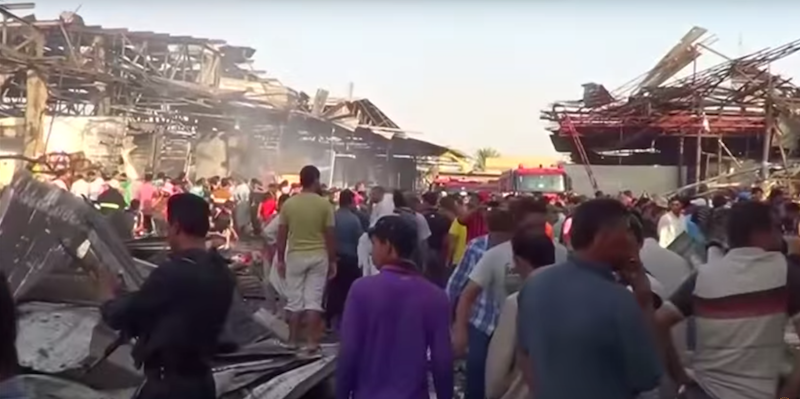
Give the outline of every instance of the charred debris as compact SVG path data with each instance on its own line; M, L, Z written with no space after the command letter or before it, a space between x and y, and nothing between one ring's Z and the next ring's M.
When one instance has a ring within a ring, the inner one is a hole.
M54 186L38 181L25 171L18 173L0 195L0 264L18 304L19 330L17 344L21 364L26 371L26 383L41 397L72 399L128 398L144 378L133 366L128 343L117 342L117 336L101 322L92 278L88 272L96 267L104 267L121 276L127 290L137 290L155 265L129 255L132 249L145 253L157 254L160 248L157 241L144 246L136 242L123 243L105 217L84 201ZM285 326L259 305L264 301L263 290L252 287L252 276L243 274L220 345L231 349L215 357L214 375L219 398L240 398L299 399L308 396L326 398L335 358L334 347L317 357L302 356L280 344L279 338Z
M775 73L770 65L800 51L800 40L738 57L730 57L712 48L716 39L703 28L694 27L649 71L613 92L596 83L583 84L584 98L573 101L557 101L541 113L541 119L551 122L551 139L559 152L569 153L575 162L584 164L591 178L591 164L644 165L671 165L683 168L680 186L703 191L716 185L730 185L744 180L762 182L773 177L784 181L793 179L800 141L800 121L797 116L800 108L800 91L791 78ZM700 57L712 58L719 63L705 70L697 67Z
M87 25L78 14L64 13L56 20L39 20L31 13L32 3L0 4L0 142L5 156L41 160L56 137L52 134L56 118L109 118L121 123L120 134L99 138L103 156L91 160L116 168L127 147L134 164L140 169L186 170L193 147L222 132L244 131L260 140L268 154L279 157L281 127L298 120L305 124L327 124L326 135L332 134L325 98L319 111L312 114L309 96L286 87L252 68L253 48L227 45L224 41ZM5 273L18 303L19 329L17 347L27 383L38 397L95 399L129 397L144 377L133 368L127 343L110 353L105 353L117 337L101 323L93 286L86 264L106 267L122 277L128 290L138 289L154 265L130 255L132 249L143 251L142 243L124 242L101 214L77 197L39 181L26 171L18 171L0 194L0 269ZM278 344L283 325L257 305L263 299L252 287L252 276L244 276L250 287L240 292L230 312L228 326L221 340L236 350L217 356L214 372L220 398L243 398L298 399L307 396L324 397L334 365L335 353L306 358ZM358 105L352 101L335 110Z
M221 40L91 25L76 13L64 12L57 19L41 20L33 12L34 3L0 4L0 144L5 151L36 158L51 152L63 141L64 125L82 134L84 157L105 169L117 169L120 156L128 152L137 171L158 170L172 175L189 169L205 176L238 172L252 177L267 170L283 173L297 173L293 161L302 157L307 164L324 159L335 163L343 181L370 180L389 185L400 174L403 181L414 181L418 165L428 163L450 150L412 137L369 100L361 98L335 98L322 88L312 95L290 88L253 65L254 48L228 44ZM335 151L334 162L324 152Z

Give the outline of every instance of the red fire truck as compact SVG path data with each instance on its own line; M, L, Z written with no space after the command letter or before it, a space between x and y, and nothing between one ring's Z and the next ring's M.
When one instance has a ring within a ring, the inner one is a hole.
M511 193L541 193L547 196L552 196L571 191L571 180L561 164L550 166L527 167L520 165L514 169L509 170L500 175L499 180L499 184L501 191Z
M431 189L435 191L444 191L449 193L470 192L479 192L483 191L498 192L499 188L497 179L498 175L480 174L474 174L448 173L439 175L433 182Z

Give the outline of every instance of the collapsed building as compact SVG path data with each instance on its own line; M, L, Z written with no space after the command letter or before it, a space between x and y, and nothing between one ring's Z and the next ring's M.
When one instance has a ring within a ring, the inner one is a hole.
M662 165L675 172L677 187L724 175L734 169L762 164L760 171L763 178L767 177L770 162L779 162L786 167L797 154L799 126L797 116L800 92L791 79L771 72L770 64L800 51L800 40L736 58L727 57L710 47L715 39L704 28L694 27L648 73L613 92L596 83L583 84L584 98L574 101L559 101L541 113L541 119L552 122L551 139L557 151L569 154L574 162L584 164L587 175L597 188L596 169L616 165L628 165L633 174L618 174L617 179L636 179L637 170L633 165ZM709 53L724 60L719 64L704 70L697 69L697 58Z
M344 184L362 180L411 188L418 181L420 166L432 162L450 150L410 137L368 99L331 99L326 90L318 90L314 97L288 87L253 66L254 48L231 45L221 40L110 28L87 24L79 15L67 12L52 20L39 20L33 15L17 16L33 7L32 3L0 5L3 20L0 30L0 144L3 154L22 154L32 159L48 153L80 153L103 170L118 170L121 156L127 154L139 174L148 171L161 171L173 176L185 171L198 176L239 174L244 177L294 173L304 164L312 163L329 172L328 182Z

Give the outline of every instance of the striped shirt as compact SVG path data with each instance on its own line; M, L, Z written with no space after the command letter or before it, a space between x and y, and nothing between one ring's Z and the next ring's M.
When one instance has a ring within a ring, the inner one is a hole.
M696 347L692 361L696 382L707 393L716 398L733 399L757 399L775 397L785 351L784 332L788 321L798 322L800 310L800 265L788 264L785 256L778 252L767 252L759 248L748 247L731 249L725 256L701 266L676 291L665 306L671 306L685 317L694 316L696 323L695 337Z

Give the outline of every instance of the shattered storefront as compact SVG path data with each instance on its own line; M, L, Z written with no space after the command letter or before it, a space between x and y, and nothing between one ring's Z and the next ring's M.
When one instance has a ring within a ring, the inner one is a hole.
M105 353L112 343L119 342L115 334L101 323L93 283L87 272L88 266L104 267L121 276L127 289L136 290L154 265L130 255L130 246L116 236L108 220L80 199L53 186L35 181L29 174L20 171L0 195L0 267L4 273L18 303L19 331L17 345L21 364L28 373L23 379L35 397L73 399L128 398L142 381L141 373L133 368L128 345L124 344L110 353ZM276 321L264 315L265 310L242 295L238 294L229 314L228 326L220 340L236 350L217 356L214 361L214 373L219 398L240 398L299 399L310 395L316 398L325 398L330 389L328 382L334 367L333 353L315 357L301 357L277 343Z

